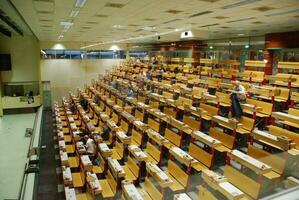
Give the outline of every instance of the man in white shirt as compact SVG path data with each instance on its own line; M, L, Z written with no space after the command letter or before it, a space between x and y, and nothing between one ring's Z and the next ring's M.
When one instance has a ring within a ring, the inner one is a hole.
M244 101L246 98L246 91L244 86L240 84L240 83L237 79L234 83L234 89L236 92L237 96L239 100Z
M87 135L85 135L84 138L86 141L86 151L89 156L93 159L94 155L95 157L96 151L95 144L93 139Z
M246 91L244 87L245 86L242 86L238 80L233 82L232 81L234 88L233 87L234 92L231 95L232 104L231 108L232 116L233 117L237 120L238 120L242 117L243 113L242 108L240 104L240 102L244 102L246 99Z

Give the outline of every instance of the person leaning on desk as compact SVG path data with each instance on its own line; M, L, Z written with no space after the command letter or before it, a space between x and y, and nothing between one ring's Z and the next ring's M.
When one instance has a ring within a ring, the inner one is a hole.
M91 161L93 161L96 154L96 147L94 141L91 137L91 136L86 135L85 134L84 139L86 142L85 147L86 145L86 152L89 156Z
M244 86L240 84L241 83L237 80L233 82L232 81L233 86L233 90L231 94L232 110L232 117L236 118L236 120L238 120L242 117L243 113L242 108L240 103L242 103L246 102L246 90Z

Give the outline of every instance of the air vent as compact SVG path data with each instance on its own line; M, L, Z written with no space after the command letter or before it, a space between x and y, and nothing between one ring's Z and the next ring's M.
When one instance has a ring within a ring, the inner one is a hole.
M262 0L242 0L236 3L226 5L220 8L224 9L228 9L235 8L237 7L246 5L251 4Z
M198 28L210 27L220 25L217 23L213 24L210 24L201 26Z
M0 23L0 32L8 37L11 37L11 32L6 28L2 25Z
M225 19L229 17L223 16L217 16L213 18L220 19Z
M95 22L92 21L88 22L85 23L89 24L98 24L98 22Z
M94 17L105 18L109 17L107 16L109 15L97 14L95 15L94 16Z
M299 12L299 9L296 9L292 10L286 11L274 13L266 15L264 15L268 17L271 16L276 16L288 14L296 12Z
M23 36L23 32L21 28L8 16L6 14L1 8L0 10L0 20L2 20L3 21L15 31L21 35ZM5 30L4 31L5 33Z
M41 27L50 28L54 26L51 25L41 25Z
M174 20L170 20L162 23L163 24L167 24L179 21L182 19L172 19Z
M145 18L144 21L156 21L158 19L150 18Z
M108 3L104 6L106 7L117 8L122 8L127 4L115 3Z
M237 22L250 20L256 18L254 17L245 17L247 18L242 18L235 20L228 21L227 23L232 23Z
M53 20L49 19L39 19L40 22L53 22Z
M271 7L263 6L261 7L253 8L253 10L258 10L256 11L264 12L275 9L276 8Z
M201 12L194 14L188 17L191 18L196 17L208 14L213 13L213 11L205 11Z
M175 10L171 9L164 12L166 12L172 14L177 14L182 12L184 11L179 10Z
M210 3L214 3L218 1L221 1L219 0L199 0L201 1Z
M41 11L35 11L39 14L53 14L53 11L43 11L39 10Z
M252 22L252 24L263 24L263 22L259 21L254 21L256 22Z

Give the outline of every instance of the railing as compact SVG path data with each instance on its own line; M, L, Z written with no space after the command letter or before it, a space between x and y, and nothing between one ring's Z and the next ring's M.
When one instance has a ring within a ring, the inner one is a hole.
M37 194L38 172L29 173L28 170L30 168L32 161L40 159L39 158L39 151L41 136L41 126L42 122L43 106L40 106L36 114L33 129L33 134L32 134L28 150L27 157L27 162L25 165L24 174L22 179L21 186L19 191L18 200L35 200ZM38 161L37 164L38 166Z

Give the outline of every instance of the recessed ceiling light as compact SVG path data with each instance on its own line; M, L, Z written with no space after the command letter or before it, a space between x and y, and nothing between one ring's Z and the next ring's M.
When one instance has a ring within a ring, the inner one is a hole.
M75 7L80 8L82 8L85 4L87 0L76 0L76 2Z
M244 46L246 47L244 48L247 48L248 50L249 46L248 44Z
M208 47L211 49L213 49L213 46Z

